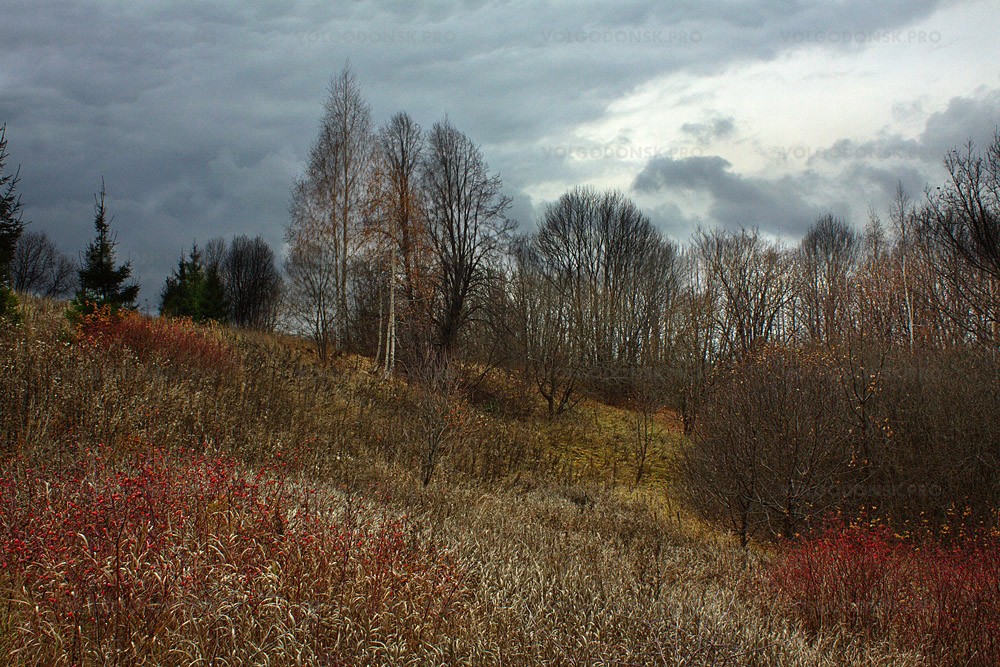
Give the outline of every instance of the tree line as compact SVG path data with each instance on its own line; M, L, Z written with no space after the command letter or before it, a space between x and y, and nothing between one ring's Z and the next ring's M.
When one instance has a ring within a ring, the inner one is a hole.
M109 210L104 182L94 199L94 237L82 252L78 262L63 254L44 232L26 231L20 197L16 194L19 172L3 175L7 158L6 126L0 126L0 259L0 316L17 320L16 294L31 294L53 298L71 298L71 315L106 306L112 310L135 309L140 286L132 280L132 262L117 263L116 257L117 238L111 227L113 217ZM187 257L182 256L171 276L167 278L160 295L160 314L166 316L188 317L197 322L217 321L242 327L266 330L273 329L279 317L282 277L273 251L262 238L239 235L228 242L221 238L211 239L202 251L195 244Z
M970 144L946 154L944 183L914 200L900 186L888 211L872 211L861 228L831 214L816 219L796 245L767 238L754 228L697 230L683 246L664 236L634 202L621 192L575 187L545 208L533 233L517 234L500 181L473 142L446 119L425 130L401 112L376 129L352 71L347 67L333 82L307 168L294 184L286 242L286 314L314 339L321 356L350 350L372 356L383 373L401 371L419 379L439 380L456 369L503 368L540 396L550 417L569 411L585 394L628 405L640 416L634 455L637 482L642 477L657 412L675 408L689 437L674 470L694 507L748 539L757 532L791 534L828 511L863 505L905 520L939 520L956 506L982 517L1000 505L998 359L1000 296L1000 135L983 151Z
M1000 336L1000 132L983 151L970 143L945 155L943 184L913 200L900 186L888 211L872 211L861 229L830 213L815 220L799 243L790 245L765 237L754 228L697 230L683 246L664 236L624 193L577 186L544 209L534 232L518 235L501 182L475 143L446 118L425 129L402 111L377 128L352 68L346 66L331 84L305 168L292 184L283 264L261 238L215 239L183 256L161 292L161 312L265 330L279 325L310 337L321 359L349 351L370 356L380 372L436 382L454 377L462 369L504 368L540 397L550 418L569 411L584 394L628 404L647 417L666 407L677 409L690 440L676 471L705 515L730 522L745 539L758 529L787 533L822 511L858 500L912 514L925 509L932 489L937 507L966 501L981 512L1000 504L997 377ZM116 268L102 189L95 203L95 239L75 274L43 234L23 234L16 172L0 179L0 255L6 303L11 289L88 299L134 302L128 263ZM7 155L4 135L0 133L0 175ZM106 294L95 280L115 288Z

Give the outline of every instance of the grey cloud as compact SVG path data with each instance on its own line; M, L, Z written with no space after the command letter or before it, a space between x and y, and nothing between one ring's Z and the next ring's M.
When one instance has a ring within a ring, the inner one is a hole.
M518 229L523 232L527 232L533 229L536 224L536 212L530 197L522 191L512 191L508 188L512 199L511 206L507 213L508 218L518 223Z
M930 116L921 135L920 140L932 157L939 159L949 150L961 146L969 139L981 147L991 141L995 133L1000 127L1000 88L993 89L980 89L979 95L953 98L944 111L935 113Z
M731 116L724 117L715 117L700 123L686 123L681 126L681 132L690 136L696 140L700 145L706 145L717 139L725 139L730 138L735 135L736 131L735 119Z
M719 156L706 156L677 159L662 157L650 160L634 181L633 189L664 210L673 212L665 218L676 221L679 212L670 198L680 195L704 196L708 202L709 220L705 222L731 228L741 225L759 227L764 231L788 237L798 237L820 213L831 212L860 225L865 221L869 207L885 212L899 183L914 201L921 201L925 189L943 181L947 177L941 164L946 151L962 146L970 138L981 148L991 141L1000 121L1000 89L981 89L975 95L953 98L944 110L930 115L917 138L907 138L895 133L883 133L870 141L838 140L829 146L803 149L803 155L809 155L799 172L779 178L749 177L733 172L731 163Z
M873 140L859 142L849 139L841 139L828 146L815 149L810 148L803 151L802 154L808 154L807 166L816 167L825 164L843 164L863 160L877 161L927 159L927 150L919 141L905 138L896 133ZM794 156L795 146L788 151Z
M805 196L814 177L807 173L795 178L787 177L774 180L744 177L731 171L731 163L717 156L674 159L667 157L651 160L634 181L633 188L641 194L666 193L682 191L701 193L711 198L709 213L714 221L726 228L753 227L781 236L799 236L824 210L809 202Z
M688 241L693 230L706 224L706 221L697 216L690 216L675 203L667 202L645 206L644 211L650 219L652 223L668 237L681 244Z
M632 187L641 192L650 192L658 190L684 189L712 191L718 182L738 180L739 177L728 172L732 164L718 156L697 156L680 159L665 157L652 160L636 178Z
M782 52L812 46L796 40L797 33L814 30L875 30L904 25L927 15L940 3L925 0L887 3L756 0L735 7L726 1L661 3L632 0L612 6L529 5L478 0L411 4L374 0L335 2L320 0L146 3L125 4L99 0L16 2L4 11L4 45L0 58L0 122L7 121L12 161L23 163L22 188L28 217L73 253L90 234L92 194L106 176L123 252L132 254L147 297L153 299L180 251L192 241L235 232L261 233L276 245L280 241L290 180L313 140L328 79L350 57L379 122L404 108L426 127L446 113L479 144L514 193L547 179L576 177L572 166L539 159L537 142L566 135L567 128L602 117L611 102L654 77L677 72L715 72L742 61L771 59ZM518 202L517 217L530 215L533 204L525 196ZM749 187L732 173L722 185ZM723 137L726 123L706 130ZM719 190L719 211L728 201Z
M897 133L884 133L872 140L860 142L847 139L840 140L828 147L817 149L809 158L808 165L817 167L826 164L849 164L860 160L873 161L908 161L917 160L939 164L948 151L963 146L970 138L976 145L983 146L990 141L1000 125L1000 89L983 88L972 96L956 97L950 100L946 108L929 116L921 133L917 138L906 138Z
M883 202L882 210L886 209L886 204L894 194L898 185L902 185L904 192L914 201L920 200L925 189L928 185L928 174L926 170L910 166L903 166L892 168L881 167L870 164L858 163L849 166L837 176L842 191L854 193L861 201L874 202Z

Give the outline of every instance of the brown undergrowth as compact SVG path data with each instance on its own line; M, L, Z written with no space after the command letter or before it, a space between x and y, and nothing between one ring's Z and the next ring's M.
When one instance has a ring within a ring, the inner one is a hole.
M628 432L627 415L596 411L562 424L494 413L455 395L442 400L400 380L383 381L347 364L323 368L277 338L181 325L168 336L144 337L140 320L129 323L132 338L116 337L114 322L94 341L69 328L57 305L30 301L21 326L0 329L0 651L14 665L260 664L279 665L920 665L919 657L841 631L800 627L793 614L760 597L760 552L743 552L708 526L695 522L663 492L671 480L658 471L639 487L608 472L610 444L580 465L607 422L619 419L622 437ZM190 351L207 349L222 362L210 365ZM424 475L432 443L435 460L428 480Z

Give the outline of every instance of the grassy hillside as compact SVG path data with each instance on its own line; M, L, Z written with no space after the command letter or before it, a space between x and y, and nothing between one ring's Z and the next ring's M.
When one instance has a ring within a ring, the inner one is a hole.
M677 436L663 414L646 479L635 486L634 415L590 401L557 422L487 401L436 396L400 380L382 381L367 373L362 358L320 368L297 340L151 320L96 318L74 331L54 303L29 302L22 326L0 328L0 653L12 665L254 664L283 665L915 665L938 663L846 626L806 623L773 589L766 565L777 557L761 547L744 554L730 539L693 519L674 499L667 460ZM503 379L492 379L492 390L503 398Z

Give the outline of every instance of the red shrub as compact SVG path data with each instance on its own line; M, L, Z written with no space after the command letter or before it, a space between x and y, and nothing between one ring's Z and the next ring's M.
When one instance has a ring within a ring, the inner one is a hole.
M462 583L448 556L416 538L403 521L378 517L355 504L340 512L322 506L315 491L289 488L279 477L264 472L252 476L229 459L191 455L181 458L153 450L122 464L100 452L91 452L70 470L37 470L19 459L0 461L0 596L15 603L13 651L23 658L42 654L80 665L110 654L149 658L162 649L166 632L198 649L199 655L231 651L253 634L275 632L266 619L279 605L295 641L319 645L325 640L318 610L331 619L366 617L405 626L404 619L419 616L421 624L436 625L456 610Z
M806 626L813 630L841 625L852 632L889 639L899 645L928 650L944 665L1000 666L1000 533L995 527L964 531L947 542L928 536L917 539L895 534L886 526L871 522L858 522L847 526L840 520L830 522L820 534L790 546L770 571L769 582L790 602Z
M138 358L145 361L154 356L190 366L222 370L233 364L233 356L229 347L208 329L183 318L149 318L132 311L113 311L106 305L89 314L82 315L77 322L78 339L102 347L118 345L125 346L134 352Z

